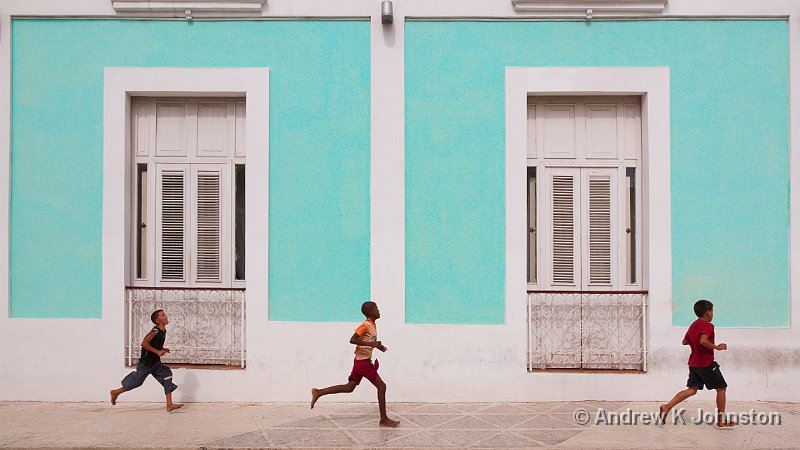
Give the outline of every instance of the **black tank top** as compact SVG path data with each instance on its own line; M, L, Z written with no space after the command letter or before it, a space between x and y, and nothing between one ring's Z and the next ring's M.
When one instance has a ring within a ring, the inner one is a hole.
M155 335L150 342L150 346L158 350L162 350L165 342L166 334L166 330L162 330L155 326L150 332L156 331ZM153 365L160 362L160 356L147 350L142 347L140 362L147 365Z

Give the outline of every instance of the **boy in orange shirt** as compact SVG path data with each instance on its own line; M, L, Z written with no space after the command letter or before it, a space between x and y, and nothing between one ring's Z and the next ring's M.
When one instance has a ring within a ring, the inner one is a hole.
M377 329L375 321L380 318L380 312L376 303L369 301L362 303L361 311L367 319L357 328L349 343L356 345L354 364L347 384L331 386L323 389L311 388L311 405L312 409L319 398L325 395L339 393L348 393L353 392L355 388L360 382L362 378L367 378L377 389L381 426L396 427L400 422L387 418L385 402L386 385L377 372L379 365L377 360L372 362L372 352L375 347L384 353L387 349L377 338Z

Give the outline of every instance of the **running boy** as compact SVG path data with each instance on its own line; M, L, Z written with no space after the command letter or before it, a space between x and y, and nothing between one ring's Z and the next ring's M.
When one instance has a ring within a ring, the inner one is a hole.
M713 304L707 300L698 300L694 306L694 311L698 319L691 324L682 341L682 345L690 345L691 353L688 361L689 369L689 377L687 383L687 389L678 392L670 402L660 406L661 421L665 420L668 412L675 406L687 398L696 394L699 388L716 389L717 427L721 428L735 426L734 422L730 422L725 418L726 396L727 384L723 377L719 366L714 359L714 350L727 350L726 343L715 344L714 326L711 322L713 318Z
M155 325L152 329L144 338L141 343L141 355L135 371L127 375L121 382L122 387L110 391L112 405L116 404L117 397L122 393L140 387L148 375L152 375L164 388L166 396L166 409L168 413L184 405L172 402L172 392L178 387L172 381L172 370L160 362L160 357L169 352L168 348L163 347L166 336L166 326L169 322L166 313L160 309L151 313L151 320Z
M380 318L380 312L376 303L369 301L362 303L361 311L367 319L357 328L349 343L356 345L354 364L347 384L331 386L323 389L311 388L311 408L313 408L319 397L330 394L339 393L348 393L353 392L356 386L360 383L362 378L367 378L377 389L381 426L396 427L400 422L387 418L385 402L386 385L377 373L379 365L378 361L371 362L373 347L385 353L387 349L377 338L377 330L375 321Z

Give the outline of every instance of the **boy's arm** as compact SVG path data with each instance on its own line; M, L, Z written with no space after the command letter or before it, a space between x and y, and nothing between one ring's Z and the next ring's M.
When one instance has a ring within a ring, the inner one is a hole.
M377 341L371 342L361 340L361 336L356 333L354 333L350 340L350 343L355 345L373 347L385 352L387 348L382 345L381 341Z
M685 336L682 341L682 345L689 345L690 343L687 337Z
M150 345L151 340L155 337L157 331L153 330L145 336L141 343L141 347L157 355L162 356L167 352L163 350L158 350Z
M721 343L717 345L714 344L710 342L707 335L703 334L701 334L700 340L700 344L707 348L715 350L725 350L727 349L727 345L725 343Z

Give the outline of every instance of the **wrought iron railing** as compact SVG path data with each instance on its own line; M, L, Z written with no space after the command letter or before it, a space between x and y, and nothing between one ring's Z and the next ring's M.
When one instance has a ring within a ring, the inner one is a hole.
M238 365L244 368L246 360L245 343L245 289L161 288L127 287L126 292L127 314L127 329L126 356L129 365L135 364L140 356L142 338L154 327L149 317L154 310L162 309L168 314L169 320L166 345L171 351L162 357L162 362L173 363Z
M647 291L577 292L553 291L528 291L529 347L528 370L560 368L565 369L622 369L647 370L647 332L646 325Z

